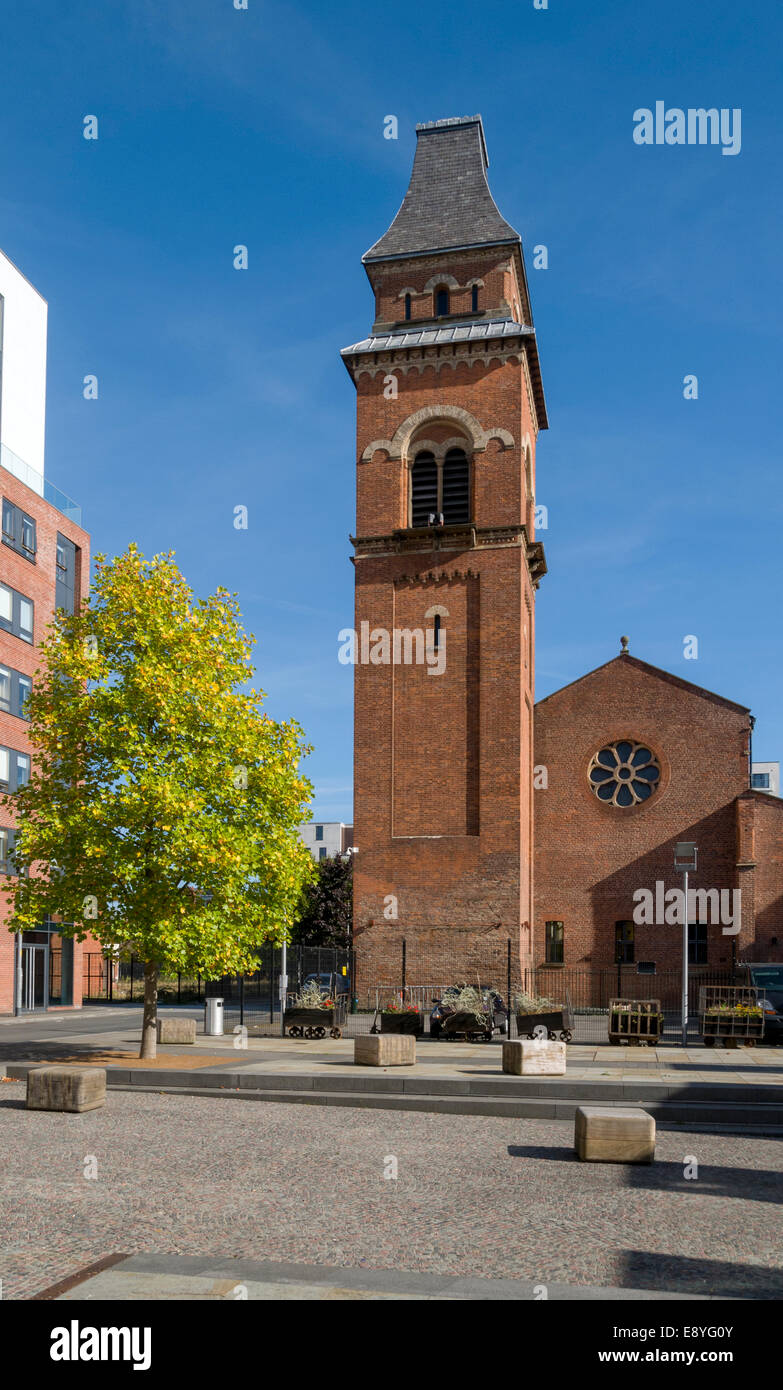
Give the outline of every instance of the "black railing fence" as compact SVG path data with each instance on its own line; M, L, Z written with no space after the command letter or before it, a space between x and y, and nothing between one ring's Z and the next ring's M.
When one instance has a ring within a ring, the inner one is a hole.
M282 961L282 949L271 945L260 949L258 970L244 976L225 976L215 980L207 980L201 975L178 973L160 975L158 985L158 998L163 1003L201 1003L208 997L222 996L227 1003L243 999L249 1008L279 1011L279 984ZM83 980L82 997L85 1002L107 1001L142 1002L144 989L144 963L134 956L119 960L108 958L96 951L83 954ZM289 946L287 953L288 992L299 991L310 974L322 977L325 985L335 984L341 992L348 993L352 973L350 953L346 950L322 947ZM51 952L52 958L61 953Z

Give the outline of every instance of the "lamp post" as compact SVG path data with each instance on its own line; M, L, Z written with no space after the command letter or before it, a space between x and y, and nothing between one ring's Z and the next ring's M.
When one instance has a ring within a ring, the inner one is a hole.
M679 842L675 845L674 860L675 871L683 873L684 883L683 944L681 1021L682 1037L682 1046L687 1048L688 1002L688 956L689 934L688 879L689 873L697 869L697 845L693 842Z
M355 978L353 946L352 917L348 929L348 956L350 976L349 986L350 990L350 1011L352 1015L358 1012L358 998L355 992ZM358 848L354 846L348 846L340 857L343 863L349 863L358 852Z

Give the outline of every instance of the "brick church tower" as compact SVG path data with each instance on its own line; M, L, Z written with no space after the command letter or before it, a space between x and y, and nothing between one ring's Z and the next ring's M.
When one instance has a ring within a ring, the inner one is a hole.
M520 236L502 218L488 188L486 147L481 117L419 124L411 183L391 227L362 259L376 298L372 336L342 351L357 392L357 514L354 544L356 657L355 682L354 935L359 993L374 984L400 984L402 964L408 984L447 983L455 977L503 985L509 953L514 974L529 961L532 911L532 746L535 589L545 568L542 546L534 540L535 446L546 412Z

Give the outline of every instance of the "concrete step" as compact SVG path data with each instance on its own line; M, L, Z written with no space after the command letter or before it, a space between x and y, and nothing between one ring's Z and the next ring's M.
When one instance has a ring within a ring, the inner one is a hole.
M391 1074L373 1069L357 1070L356 1074L275 1073L244 1069L156 1070L118 1067L107 1069L107 1088L272 1101L484 1115L572 1119L578 1104L640 1105L662 1123L720 1124L761 1127L766 1131L783 1125L783 1086L693 1082L626 1081L515 1077L498 1075L447 1078ZM36 1063L8 1063L7 1074L22 1080Z
M144 1083L113 1085L112 1089L265 1102L379 1109L518 1118L573 1120L580 1100L537 1097L522 1098L435 1095L423 1093L415 1095L373 1091L264 1089L245 1086L232 1088L212 1086L155 1084L148 1075ZM719 1125L732 1129L752 1128L762 1134L783 1133L783 1104L749 1106L738 1102L651 1102L616 1098L602 1103L626 1106L636 1104L653 1116L658 1124L701 1127Z

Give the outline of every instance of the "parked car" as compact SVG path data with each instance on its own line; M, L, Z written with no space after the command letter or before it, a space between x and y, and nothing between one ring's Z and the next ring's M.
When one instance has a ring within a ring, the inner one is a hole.
M436 1039L442 1036L454 1036L464 1030L449 1027L449 1021L455 1017L457 1012L454 1002L465 985L455 985L446 989L440 999L433 1000L433 1008L430 1015L430 1038ZM491 987L482 987L482 994L492 1018L491 1031L507 1036L509 1012L499 992Z
M333 989L336 996L347 995L349 991L349 978L340 974L332 974L328 972L318 972L307 975L303 982L303 987L316 982L324 993L331 994Z
M764 1041L780 1041L783 1036L783 963L749 963L746 967L751 985L757 988L759 1004L762 1008L764 1020Z

